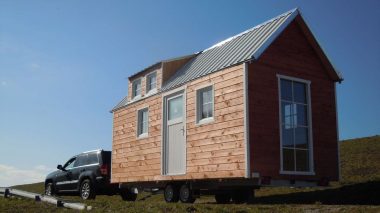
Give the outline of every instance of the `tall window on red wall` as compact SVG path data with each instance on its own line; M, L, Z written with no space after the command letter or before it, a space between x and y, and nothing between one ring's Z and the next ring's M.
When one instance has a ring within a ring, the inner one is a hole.
M310 82L305 80L287 77L283 76L279 76L280 106L281 157L281 173L298 174L296 173L302 174L313 173L313 171L311 125L310 88Z

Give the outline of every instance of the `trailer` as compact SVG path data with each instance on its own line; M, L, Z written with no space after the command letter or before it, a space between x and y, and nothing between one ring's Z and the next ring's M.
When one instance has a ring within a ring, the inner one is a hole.
M236 203L249 202L254 198L254 190L262 186L305 186L328 185L329 181L339 180L339 155L336 101L336 83L343 80L323 51L308 27L298 9L294 9L237 35L227 39L201 52L181 57L158 62L136 73L128 78L128 95L113 108L113 134L111 183L119 183L120 188L125 188L123 197L128 200L134 200L136 196L131 196L144 188L152 191L163 190L165 201L190 203L200 196L206 194L214 195L217 203L226 203L232 201Z

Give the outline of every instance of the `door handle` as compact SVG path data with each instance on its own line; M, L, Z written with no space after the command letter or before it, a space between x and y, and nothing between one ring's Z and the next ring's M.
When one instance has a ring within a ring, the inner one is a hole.
M181 130L184 135L185 131L184 127L183 126L180 130Z
M87 169L83 169L81 170L79 171L82 172L83 172Z

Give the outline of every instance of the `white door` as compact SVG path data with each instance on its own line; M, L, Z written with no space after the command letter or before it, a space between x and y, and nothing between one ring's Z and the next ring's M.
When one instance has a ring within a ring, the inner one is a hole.
M183 93L177 94L171 96L165 97L165 120L165 126L164 161L164 174L169 175L181 174L185 174L186 170L186 154L185 131L185 126L184 97Z

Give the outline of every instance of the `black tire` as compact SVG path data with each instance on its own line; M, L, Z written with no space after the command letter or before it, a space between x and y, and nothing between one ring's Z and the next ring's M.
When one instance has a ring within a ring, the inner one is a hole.
M95 199L96 195L95 188L94 186L89 179L86 179L82 181L80 187L80 196L83 200L94 199Z
M164 193L164 197L165 201L169 203L173 203L178 202L179 198L179 192L178 187L174 186L176 185L168 184L165 188Z
M231 199L231 194L226 192L224 193L215 194L215 197L216 203L221 204L225 204L230 203Z
M237 190L233 192L231 198L232 196L232 201L236 204L241 204L247 202L247 199L246 194L244 190Z
M247 193L247 197L246 200L247 204L253 204L255 201L255 194L254 189L249 189L245 192Z
M254 189L250 188L246 189L243 189L234 191L232 194L232 201L236 204L247 203L249 204L254 202Z
M52 196L55 194L53 183L49 182L45 184L45 195Z
M126 201L135 201L137 198L137 194L132 192L131 192L129 188L125 188L127 189L122 189L120 190L120 194L123 200Z
M179 194L179 199L180 199L182 203L194 203L196 199L193 197L193 193L191 188L190 188L188 184L183 184L180 189Z

